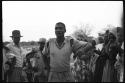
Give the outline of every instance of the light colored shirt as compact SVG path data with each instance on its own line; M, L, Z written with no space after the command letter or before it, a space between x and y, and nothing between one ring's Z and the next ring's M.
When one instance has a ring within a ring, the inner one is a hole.
M103 47L103 43L101 44L97 44L96 46L96 50L100 50L101 51Z
M48 48L46 43L45 47L43 51L43 54L48 56L49 58L50 56L50 65L51 69L50 71L62 72L63 71L70 71L70 54L71 56L72 52L77 53L78 51L82 51L88 48L84 48L87 46L89 47L93 46L89 43L76 40L74 40L72 45L72 47L70 43L71 38L65 38L65 39L61 47L59 47L56 41L56 38L53 38L49 40L49 44Z
M7 47L12 51L10 51L5 55L9 58L12 58L14 55L16 58L16 63L15 67L22 67L23 65L23 60L28 52L29 51L27 51L20 46L18 47L13 43L8 44Z

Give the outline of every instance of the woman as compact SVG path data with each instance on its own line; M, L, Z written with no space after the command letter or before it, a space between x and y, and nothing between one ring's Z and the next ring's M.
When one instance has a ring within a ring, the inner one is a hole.
M118 47L116 41L116 36L115 38L114 34L110 33L109 36L109 41L107 47L107 55L108 55L106 59L106 63L104 67L102 79L102 82L117 82L117 78L116 71L114 67L114 65L116 61L116 56L118 52Z
M104 36L104 42L103 46L101 50L96 52L99 56L97 59L95 65L96 63L95 68L93 81L96 82L101 82L102 81L103 69L106 61L107 55L107 47L109 39L108 38L109 31L107 30Z

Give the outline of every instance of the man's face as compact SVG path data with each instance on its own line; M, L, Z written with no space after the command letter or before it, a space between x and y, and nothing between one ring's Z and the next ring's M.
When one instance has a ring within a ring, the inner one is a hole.
M104 37L104 42L107 43L108 41L108 34L105 34Z
M117 39L119 42L123 41L123 37L122 33L118 32L117 35Z
M20 37L12 37L14 43L18 44L20 41Z
M46 42L40 42L40 49L43 50L45 43Z
M111 40L111 42L115 41L114 36L113 34L109 34L109 40Z
M57 24L59 25L56 25L55 29L55 33L57 37L61 37L64 36L65 30L64 26L61 24Z

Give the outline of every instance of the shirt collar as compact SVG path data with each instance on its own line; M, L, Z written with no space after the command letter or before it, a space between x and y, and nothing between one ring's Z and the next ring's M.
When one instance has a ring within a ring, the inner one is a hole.
M56 46L60 49L63 48L66 42L66 38L65 38L61 46L59 46L56 39L55 38L55 42Z
M17 47L13 41L12 44L13 46ZM19 48L21 48L20 43L19 44Z

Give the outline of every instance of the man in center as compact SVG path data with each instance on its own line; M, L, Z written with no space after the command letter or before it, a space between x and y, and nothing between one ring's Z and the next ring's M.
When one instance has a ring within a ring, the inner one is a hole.
M50 69L48 80L48 82L74 82L74 79L72 73L71 75L70 66L70 57L73 52L76 56L81 57L81 55L83 55L93 47L93 44L92 43L84 42L79 41L74 39L70 37L65 37L64 35L66 31L66 28L64 23L60 22L57 22L55 26L55 30L56 38L53 38L49 39L45 46L44 50L43 51L43 56L49 57L48 58L50 61L50 65L49 63Z

